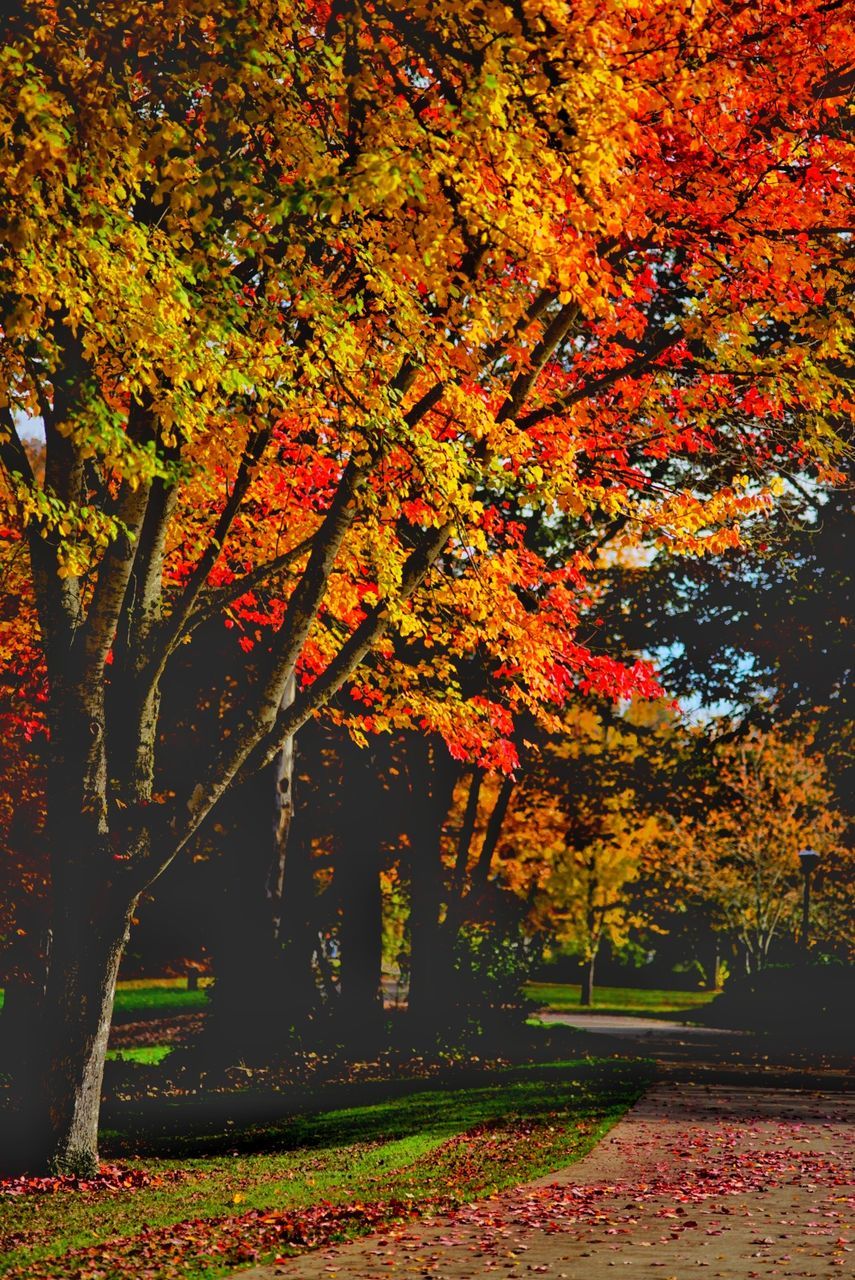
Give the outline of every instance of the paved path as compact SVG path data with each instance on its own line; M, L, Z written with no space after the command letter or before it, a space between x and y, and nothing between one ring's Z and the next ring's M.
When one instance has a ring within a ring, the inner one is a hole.
M679 1021L619 1014L577 1013L555 1013L543 1011L538 1015L541 1021L547 1024L566 1025L588 1032L625 1038L636 1037L653 1038L661 1036L678 1034L682 1037L715 1039L742 1036L743 1032L718 1028L692 1025Z
M806 1043L796 1035L772 1037L746 1031L710 1027L660 1019L579 1012L561 1013L541 1012L542 1022L570 1026L585 1036L588 1052L650 1057L657 1063L658 1078L700 1083L741 1086L824 1089L851 1088L853 1082L852 1053Z
M539 1274L557 1280L613 1280L619 1275L654 1280L688 1280L692 1277L755 1280L852 1275L855 1265L852 1242L855 1138L855 1099L850 1095L664 1083L652 1089L587 1158L551 1176L442 1217L241 1274L240 1280L378 1280L382 1277L470 1280L491 1276L528 1278Z

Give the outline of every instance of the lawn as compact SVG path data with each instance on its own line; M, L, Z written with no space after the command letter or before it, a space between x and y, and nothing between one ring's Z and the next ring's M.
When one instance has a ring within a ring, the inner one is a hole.
M208 1003L208 996L205 989L213 979L202 978L198 990L187 990L187 978L170 978L166 979L148 979L120 982L117 986L114 1008L115 1012L124 1016L124 1020L132 1020L133 1015L168 1015L174 1013L191 1012L204 1009ZM3 1006L4 992L0 987L0 1010Z
M527 985L526 994L542 1008L561 1013L575 1012L625 1014L635 1016L649 1016L681 1014L687 1016L710 1003L719 993L711 990L693 991L653 990L636 988L608 987L595 988L592 1007L583 1008L580 1004L581 986L576 984L536 982Z
M212 980L203 977L198 990L188 990L186 978L137 980L119 983L116 992L115 1013L120 1021L132 1021L137 1016L144 1018L204 1010L208 1004L207 987ZM683 1012L687 1014L710 1003L718 993L713 991L681 991L610 987L595 988L593 1008L584 1012L620 1013L651 1016ZM528 997L555 1012L580 1010L580 986L576 984L539 982L527 984ZM2 1005L2 991L0 991L0 1009Z
M159 1280L211 1280L255 1259L263 1260L412 1216L429 1208L447 1208L560 1167L586 1153L637 1098L645 1083L646 1068L629 1062L588 1060L535 1066L477 1087L428 1090L363 1106L285 1118L275 1124L208 1134L191 1155L185 1138L155 1159L142 1153L99 1186L53 1187L0 1196L0 1250L5 1256L7 1280L71 1280L83 1274L121 1280L144 1273ZM127 1146L119 1133L105 1135L104 1157Z
M174 1013L192 1012L205 1009L209 1003L206 989L188 990L184 979L181 986L121 984L117 987L114 1006L114 1013L122 1016L124 1020L132 1020L133 1016L167 1016Z
M172 1046L165 1044L131 1047L120 1049L108 1050L106 1059L111 1060L152 1065L160 1063L172 1050Z

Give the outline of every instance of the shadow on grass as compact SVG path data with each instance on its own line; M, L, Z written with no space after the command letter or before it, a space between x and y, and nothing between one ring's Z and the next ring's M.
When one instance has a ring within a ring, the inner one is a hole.
M107 1104L104 1115L103 1154L184 1159L206 1155L337 1147L357 1143L398 1141L427 1131L440 1138L517 1114L535 1117L561 1111L578 1117L603 1109L621 1111L632 1103L652 1077L651 1065L642 1060L587 1059L516 1067L467 1079L456 1073L453 1078L363 1082L320 1088L298 1088L279 1093L255 1090Z

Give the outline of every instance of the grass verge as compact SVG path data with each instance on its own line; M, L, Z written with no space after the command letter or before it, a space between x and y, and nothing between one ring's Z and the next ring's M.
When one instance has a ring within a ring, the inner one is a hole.
M648 1078L643 1064L611 1060L539 1065L477 1087L435 1089L362 1106L289 1118L244 1132L227 1131L239 1150L226 1152L216 1134L209 1135L212 1155L133 1159L133 1173L114 1170L105 1183L81 1186L23 1187L18 1194L0 1195L0 1241L9 1280L81 1280L95 1276L119 1280L143 1274L151 1280L212 1280L242 1265L341 1238L433 1208L447 1208L552 1171L586 1153L638 1097ZM121 1147L121 1134L114 1134L113 1149ZM106 1135L105 1152L109 1156L112 1135Z
M682 1013L688 1016L709 1004L720 993L706 990L698 991L651 990L635 988L603 987L595 989L593 1006L585 1007L580 1006L581 988L579 984L533 982L526 985L526 995L541 1006L555 1012L607 1013L634 1016L653 1016Z
M134 1015L162 1015L167 1016L174 1013L192 1012L205 1009L209 1004L208 992L204 989L189 990L185 987L179 987L154 985L142 987L135 985L129 988L122 986L117 987L113 1012L131 1021Z
M136 980L120 983L116 991L115 1012L121 1020L132 1020L135 1015L153 1016L204 1010L209 1004L208 987L213 979L202 978L198 990L188 990L186 978ZM690 1011L706 1005L719 993L712 991L647 990L638 988L600 987L595 990L593 1008L585 1011L649 1015ZM565 1012L579 1009L580 984L539 982L527 984L529 997L557 1012ZM0 1009L4 993L0 989Z

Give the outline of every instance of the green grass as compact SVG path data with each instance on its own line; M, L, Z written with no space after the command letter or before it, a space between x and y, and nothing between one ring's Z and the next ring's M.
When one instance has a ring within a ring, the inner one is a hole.
M710 990L690 991L649 990L636 988L606 987L595 988L593 1007L583 1008L580 1004L581 986L576 984L538 982L527 984L526 991L528 997L553 1012L596 1012L642 1016L682 1013L686 1015L710 1003L718 993Z
M187 978L133 980L117 984L114 1010L127 1015L161 1013L165 1016L178 1012L190 1012L206 1008L208 1003L207 987L211 984L212 979L202 977L200 981L200 987L196 991L187 990ZM0 1010L3 1006L4 992L0 988Z
M209 979L200 979L203 985L195 991L187 991L185 978L153 980L139 980L118 984L114 1010L128 1021L135 1014L153 1016L202 1010L207 1008ZM635 988L602 987L595 989L593 1009L589 1011L651 1016L689 1011L705 1006L719 993L711 991L688 991L650 990ZM580 986L575 984L537 982L528 984L527 992L531 999L557 1013L579 1010ZM2 994L0 990L0 1008L2 1008Z
M153 1045L138 1047L126 1048L115 1050L108 1050L107 1059L112 1060L137 1063L148 1065L158 1065L172 1050L172 1045Z
M241 1153L222 1148L223 1133L211 1132L190 1157L180 1139L166 1158L136 1158L132 1165L162 1176L180 1168L186 1178L134 1191L83 1196L73 1190L0 1200L0 1248L5 1237L6 1264L15 1277L73 1277L81 1259L63 1259L69 1250L101 1246L112 1237L137 1237L142 1228L155 1229L194 1219L221 1219L200 1230L220 1230L223 1220L251 1209L277 1210L308 1207L324 1201L345 1205L409 1198L415 1205L449 1201L462 1202L559 1168L587 1152L636 1099L644 1083L644 1070L629 1062L589 1060L533 1067L513 1078L466 1089L430 1090L369 1105L284 1119L276 1124L225 1132ZM192 1257L194 1249L184 1250L176 1263L174 1244L165 1243L163 1259L146 1255L147 1274L203 1280L236 1270L235 1257L221 1254ZM140 1257L109 1244L100 1263L111 1280L138 1274ZM102 1154L109 1159L112 1143L107 1135ZM461 1142L457 1136L487 1124ZM116 1133L112 1150L122 1145Z
M187 977L166 977L164 978L149 978L120 980L117 985L118 989L128 991L154 988L175 990L179 989L183 990L187 989L188 981ZM198 983L200 987L207 987L213 984L214 978L210 976L199 976Z
M167 1016L173 1013L182 1013L205 1009L208 1004L208 995L206 990L201 988L194 991L186 990L186 984L182 987L150 986L140 987L135 985L131 987L119 986L116 993L114 1011L125 1015L138 1014L160 1014Z

